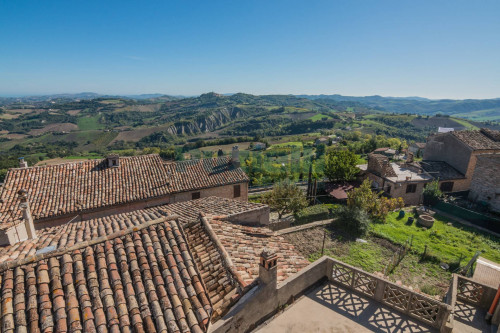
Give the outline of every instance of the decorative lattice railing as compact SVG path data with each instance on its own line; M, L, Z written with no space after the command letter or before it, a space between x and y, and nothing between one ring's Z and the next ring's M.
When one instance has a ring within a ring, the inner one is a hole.
M466 303L473 305L479 305L485 291L485 286L484 286L469 279L463 278L462 276L458 276L457 295L457 299Z
M333 282L340 284L374 299L405 314L438 328L445 324L451 311L451 307L446 304L406 288L397 285L376 276L335 260L332 260L332 268L330 278Z

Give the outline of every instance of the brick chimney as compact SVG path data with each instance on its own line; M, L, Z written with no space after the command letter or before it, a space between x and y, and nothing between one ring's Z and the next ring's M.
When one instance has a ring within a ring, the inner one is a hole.
M232 156L231 163L236 167L240 167L239 151L239 147L236 145L237 146L233 146L232 151Z
M117 154L111 154L106 157L106 158L108 165L108 167L119 167L119 155Z
M259 280L267 286L273 286L275 289L277 285L277 262L278 256L272 251L266 248L264 248L260 255L259 270Z
M19 168L26 168L28 167L28 163L24 160L24 157L20 157L19 160Z
M27 191L23 189L22 189L18 191L18 194L20 198L21 204L18 206L21 208L22 212L23 220L26 232L28 239L33 239L37 238L36 231L34 225L33 219L31 213L28 200L27 199Z

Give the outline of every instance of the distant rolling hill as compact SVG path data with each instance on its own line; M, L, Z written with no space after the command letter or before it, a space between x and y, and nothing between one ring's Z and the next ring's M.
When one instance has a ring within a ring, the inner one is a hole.
M324 100L333 100L339 102L356 102L361 103L378 110L397 113L407 113L425 115L431 115L440 114L459 117L479 121L491 120L500 121L500 98L492 99L476 99L456 100L448 99L434 100L418 97L393 97L371 96L360 97L336 95L299 95L296 97L306 98L317 101Z

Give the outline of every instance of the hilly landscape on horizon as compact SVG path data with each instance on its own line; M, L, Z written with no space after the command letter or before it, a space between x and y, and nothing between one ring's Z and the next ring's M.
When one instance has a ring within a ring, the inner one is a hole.
M279 144L290 142L312 142L320 136L347 137L355 133L357 137L366 140L370 137L394 138L408 143L425 140L428 135L437 131L438 127L450 127L458 130L485 127L499 130L500 99L486 100L434 100L372 96L368 97L351 97L336 95L299 96L289 95L255 95L239 93L225 95L209 93L194 97L184 97L155 94L127 96L105 96L91 93L0 98L0 153L5 165L0 169L15 166L17 157L25 156L33 164L50 158L84 158L101 157L110 152L124 153L143 152L156 147L169 151L170 158L181 158L181 153L187 153L191 158L209 156L196 149L205 146L231 145L238 142L247 147L252 142L262 141ZM360 153L365 149L357 148Z

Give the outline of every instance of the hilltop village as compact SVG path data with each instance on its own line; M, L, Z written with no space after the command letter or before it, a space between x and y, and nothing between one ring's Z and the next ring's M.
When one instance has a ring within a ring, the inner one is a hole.
M469 332L473 329L494 329L500 324L500 309L497 294L500 277L499 213L500 207L500 132L488 129L436 133L402 151L380 147L369 153L365 163L354 162L357 169L351 180L319 179L310 173L307 181L255 188L249 186L251 179L242 168L239 147L235 145L227 156L221 151L217 157L179 161L165 160L157 154L126 156L111 153L106 158L32 167L21 157L19 167L9 169L0 190L0 266L1 332L185 332L370 331ZM360 253L375 251L370 237L388 243L393 252L388 266L367 271L356 264L354 249L369 244ZM406 261L418 257L422 270L435 269L440 272L437 291L426 287L426 281L399 278ZM370 215L379 218L358 235L348 227ZM478 250L461 248L461 238L478 243ZM320 139L317 145L332 145L333 138ZM332 249L339 244L349 247L344 254ZM453 250L462 253L456 267L450 267L455 261ZM318 232L321 238L297 241L300 234L306 239ZM375 205L368 206L359 193L363 193ZM350 206L356 213L343 219ZM302 207L295 211L291 201Z

